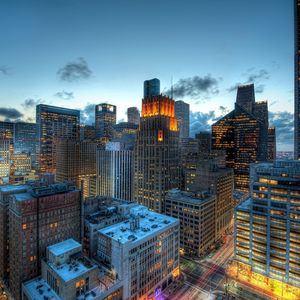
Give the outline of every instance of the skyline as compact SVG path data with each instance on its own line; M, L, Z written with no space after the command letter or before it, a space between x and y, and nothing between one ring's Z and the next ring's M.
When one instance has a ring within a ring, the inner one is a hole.
M84 110L85 121L89 121L90 112L94 117L93 105L105 102L118 106L117 119L124 120L127 106L137 106L140 110L143 91L142 84L144 80L156 77L161 80L161 89L164 94L170 87L173 78L175 100L183 100L191 105L191 134L207 128L220 116L233 109L237 90L231 89L238 84L254 82L256 86L256 100L268 100L271 125L277 126L278 150L293 150L293 71L293 1L274 3L268 0L245 3L236 0L220 1L188 1L189 6L180 1L152 1L151 7L144 1L118 1L102 2L90 1L89 7L82 1L53 1L49 2L31 1L24 3L13 1L0 4L0 14L1 34L4 42L1 50L0 73L0 114L4 120L6 115L12 120L19 118L30 121L35 121L35 105L39 103Z

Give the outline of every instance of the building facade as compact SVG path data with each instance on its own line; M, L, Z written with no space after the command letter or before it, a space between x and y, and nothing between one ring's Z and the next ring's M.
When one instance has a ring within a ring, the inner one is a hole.
M8 223L9 224L8 237L9 242L7 246L8 250L8 263L9 269L8 280L9 290L15 299L20 299L22 282L32 279L40 274L41 264L41 260L46 254L46 248L50 245L64 240L70 238L80 240L81 226L80 218L81 210L81 202L80 191L71 186L64 184L55 184L49 186L41 187L29 186L26 192L22 193L13 194L9 202Z
M95 106L95 120L96 138L100 141L104 143L105 143L111 140L113 136L113 127L116 123L116 119L117 109L115 105L107 104L108 103L103 103Z
M294 0L294 37L295 42L294 49L295 53L294 58L295 58L294 73L294 116L294 155L296 160L300 160L300 53L300 0Z
M272 163L267 163L253 164L251 167L251 182L250 197L235 208L235 214L234 257L238 267L237 272L241 272L240 276L250 281L257 282L257 280L263 282L268 289L272 286L277 286L280 293L286 294L291 293L286 290L286 284L298 287L296 298L289 299L298 299L300 295L300 257L299 253L300 243L300 170L300 161L276 161Z
M269 128L268 129L268 161L272 161L276 160L277 153L276 140L276 131L275 127L271 127Z
M179 134L180 139L185 138L189 138L190 123L190 119L189 114L190 113L189 104L181 100L175 102L175 114L178 122Z
M79 140L80 136L80 111L78 110L68 109L41 104L36 106L36 115L38 147L37 148L39 167L40 172L43 173L47 172L52 173L56 173L56 159L57 155L56 150L58 141L62 139L66 139Z
M150 98L155 96L159 96L160 94L160 80L156 78L149 80L145 80L144 83L144 98Z
M140 119L140 113L137 107L130 107L127 109L127 113L128 123L133 123L131 124L139 125Z
M96 174L97 178L96 187L96 194L102 196L108 196L120 199L129 200L131 201L133 198L133 150L126 150L121 143L117 142L110 142L105 145L105 150L101 149L97 149L96 160Z
M175 101L168 97L160 95L150 98L144 98L142 101L142 111L141 118L136 140L134 158L134 190L135 200L155 211L160 212L164 212L164 199L165 195L168 190L179 186L179 164L178 160L179 134L175 112Z

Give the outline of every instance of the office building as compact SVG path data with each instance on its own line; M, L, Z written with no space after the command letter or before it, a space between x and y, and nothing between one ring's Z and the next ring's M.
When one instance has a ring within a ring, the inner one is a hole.
M29 300L42 299L69 300L79 299L110 300L122 300L122 289L117 287L113 288L109 287L111 280L107 275L108 280L104 281L106 277L100 275L101 270L95 263L83 255L81 244L72 239L68 239L56 244L47 247L47 253L46 258L42 260L42 275L23 284L22 289L23 299Z
M37 128L35 123L17 122L15 123L14 124L14 136L13 140L14 146L14 151L17 152L24 152L29 153L31 157L32 164L35 168L36 164L36 160L37 142Z
M90 258L97 259L98 236L97 231L108 226L119 223L126 220L130 218L130 209L139 205L135 202L131 202L120 199L110 197L102 196L98 196L94 197L90 197L85 199L84 204L84 242L83 246L84 250L84 254L90 257Z
M179 131L179 135L180 139L185 138L189 138L190 122L190 115L189 117L190 112L189 108L189 104L181 100L175 102L175 114L177 119Z
M77 188L81 189L83 188L82 192L84 197L89 197L91 194L90 188L91 182L91 177L96 176L96 150L97 146L95 142L88 140L81 141L67 140L60 140L57 145L57 166L56 179L58 182L62 182L69 181L76 185Z
M249 170L250 164L259 161L267 161L268 149L268 111L266 102L255 102L254 93L254 84L238 86L237 96L237 100L235 104L235 109L212 125L212 148L218 150L226 150L226 163L227 167L234 169L235 181L235 189L245 191L249 191Z
M166 96L161 95L142 99L142 110L140 124L137 134L134 157L134 188L135 200L140 203L155 211L160 212L164 212L164 200L166 192L171 189L179 187L179 168L178 157L179 133L177 125L177 121L175 115L175 101Z
M140 113L137 107L130 107L127 109L127 113L128 123L133 123L131 124L139 125L140 119Z
M216 241L215 230L215 214L216 196L210 193L206 192L193 193L189 192L181 191L177 189L171 189L166 196L166 214L180 220L180 249L182 254L201 257L209 251L214 245Z
M160 94L160 80L156 78L149 80L145 80L144 83L144 98L151 98L155 96L159 96Z
M116 123L116 119L117 109L115 105L107 104L108 103L103 103L95 106L95 121L96 137L100 142L105 144L107 142L111 140L113 136L113 127Z
M276 160L277 149L276 144L276 131L275 127L270 127L272 128L268 128L268 161L272 161Z
M207 132L203 131L204 132L200 132L195 135L195 139L198 140L199 146L199 156L206 159L211 152L211 144L212 136L211 132Z
M284 295L289 299L300 299L300 254L299 256L300 242L299 238L300 230L300 214L299 210L300 198L300 162L296 161L287 160L285 161L276 161L272 163L260 163L251 165L251 169L250 196L235 208L234 251L235 264L232 266L230 271L235 273L239 280L245 281L274 292L277 297Z
M300 40L299 42L300 36L300 0L294 0L294 43L295 41L294 48L294 77L294 120L294 155L296 160L300 160Z
M5 270L9 270L8 277L8 281L9 289L14 299L20 299L22 282L32 279L40 274L41 260L46 254L46 249L49 245L71 238L80 240L81 226L80 218L81 210L81 202L80 191L69 185L65 184L55 184L48 186L40 186L36 183L37 186L33 185L29 186L25 192L12 194L9 201L8 222L8 245L6 245L8 253Z
M133 200L133 150L126 150L123 145L119 142L110 142L106 144L105 149L98 149L96 156L96 172L97 176L96 189L96 194L102 196L108 196L121 199L128 200Z
M113 130L114 132L112 141L115 142L119 142L124 145L125 149L129 150L133 150L137 132L139 126L133 123L125 122L121 122L115 125L114 124Z
M27 173L31 172L32 168L32 157L30 154L30 153L23 152L19 153L16 152L11 155L11 160L10 173L14 172Z
M37 134L38 144L37 151L38 155L39 169L41 173L49 172L54 174L56 171L56 158L57 156L56 149L58 141L62 139L66 139L79 140L80 136L80 111L78 110L68 109L41 104L36 106L36 114Z
M176 278L180 275L179 266L179 221L171 217L159 214L149 210L141 205L130 208L130 216L128 220L98 230L98 247L97 254L99 262L104 264L110 269L114 269L117 278L122 282L123 290L122 299L153 299L159 296L162 291Z
M80 127L80 141L88 140L90 141L94 141L96 137L96 131L95 126L91 125L81 124Z
M0 136L0 179L1 179L0 183L2 184L7 180L10 173L10 163L11 157L13 153L13 147L12 140L9 135L8 137L6 134L4 134Z

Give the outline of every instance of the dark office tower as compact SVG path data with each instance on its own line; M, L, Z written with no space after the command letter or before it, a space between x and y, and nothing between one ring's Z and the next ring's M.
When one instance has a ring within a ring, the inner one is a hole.
M113 136L113 127L116 123L116 106L110 104L104 103L95 106L95 117L96 137L100 142L105 143L111 140Z
M295 68L294 73L295 79L294 94L295 99L294 104L294 111L295 119L294 132L295 136L294 145L294 154L296 160L300 160L300 0L294 0L294 24L295 30L294 34L295 38Z
M106 144L105 149L98 149L96 156L96 170L97 174L96 183L96 194L102 196L106 196L132 201L133 175L133 151L124 149L124 146L118 142L110 142Z
M41 260L45 256L47 246L71 238L80 240L81 225L80 218L81 200L80 191L69 185L65 184L56 184L48 186L40 187L29 186L27 191L22 193L14 193L9 200L8 224L9 230L8 243L9 283L9 289L14 299L20 299L21 289L21 282L32 279L40 274Z
M268 161L272 161L276 160L276 154L277 150L276 143L276 132L275 127L270 127L272 128L268 128Z
M39 169L41 173L47 172L54 173L56 172L56 145L60 139L68 139L79 140L80 136L80 111L78 110L68 109L41 104L36 106L36 115L37 131L38 145L37 149L39 165Z
M212 127L212 148L218 150L226 150L226 166L234 169L235 189L243 191L248 191L249 187L249 168L250 164L259 161L266 161L268 152L268 111L266 102L261 102L255 103L254 98L254 85L239 86L237 94L237 101L235 105L235 109L215 123Z
M247 85L242 85L238 87L236 101L237 104L249 113L251 114L253 112L253 108L255 103L255 101L254 84L251 84Z
M156 78L153 79L144 81L144 98L150 98L154 96L159 96L160 94L160 80Z
M189 104L184 102L180 100L175 102L175 114L178 122L179 134L180 139L189 137L189 129L190 125L189 112L190 114L189 108Z
M256 102L253 107L253 115L257 118L260 129L260 137L258 151L258 155L257 160L263 162L263 161L267 161L268 157L268 130L269 126L268 119L268 106L267 101L259 101L261 102Z
M17 152L25 152L30 154L33 166L36 162L36 151L37 143L36 128L36 124L34 123L18 122L14 124L14 151Z
M134 124L139 125L140 121L140 113L137 107L129 107L127 110L128 123L130 123Z
M178 151L179 133L175 116L175 101L166 96L161 95L142 99L142 111L139 129L138 128L135 150L135 169L134 186L135 200L153 210L160 212L164 212L164 205L165 195L167 191L173 188L177 188L179 184L179 158Z

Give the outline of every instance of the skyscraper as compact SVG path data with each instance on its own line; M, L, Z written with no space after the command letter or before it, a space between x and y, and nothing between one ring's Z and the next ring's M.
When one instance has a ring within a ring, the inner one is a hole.
M276 143L276 131L275 127L272 127L268 128L268 161L272 161L276 160L276 154L277 150Z
M120 199L129 200L131 201L133 196L132 187L133 189L133 151L124 149L120 142L110 142L106 144L106 149L98 149L96 156L96 172L97 176L96 181L96 194L102 196L108 196Z
M102 142L105 143L111 140L113 136L113 127L116 123L116 106L110 104L104 103L95 106L95 120L96 134L96 138Z
M8 276L9 280L9 289L15 299L20 299L21 285L23 281L31 279L40 274L41 258L45 257L47 246L69 238L80 239L81 227L80 216L81 202L80 191L69 185L65 184L53 184L55 185L37 187L33 186L28 186L26 191L22 193L13 193L9 201L8 222L8 237L6 246L9 254L7 258L6 264L9 270Z
M145 80L144 83L144 98L150 98L154 96L159 96L160 94L160 80L156 78L149 80Z
M139 125L140 119L140 113L137 107L129 107L127 110L128 123L130 123L134 124Z
M160 212L164 212L164 201L166 192L171 189L179 187L179 170L178 151L179 133L177 125L177 121L175 115L175 101L166 96L161 95L142 99L142 111L141 118L136 140L134 159L135 165L134 170L135 174L134 179L134 186L135 200L153 210Z
M56 173L56 150L57 144L60 139L66 139L79 140L80 136L80 111L78 110L69 109L41 104L36 107L37 136L38 142L38 154L39 168L40 172L45 172Z
M250 197L244 201L235 208L234 251L234 256L237 266L233 268L236 276L241 280L256 284L269 290L272 289L279 298L284 295L291 299L300 299L300 275L299 271L300 267L300 254L299 256L300 242L299 238L300 232L300 214L299 210L300 196L300 162L287 160L283 161L276 161L272 163L265 163L253 164L251 168ZM293 291L292 286L295 286L299 288ZM294 295L289 295L292 291L297 293Z
M178 122L179 134L180 139L189 137L189 129L190 125L189 112L190 114L189 108L189 104L181 100L175 102L175 114Z
M255 102L254 93L254 84L238 86L235 109L212 125L212 148L218 150L226 150L226 166L234 169L235 189L243 191L248 191L249 187L249 170L250 164L259 161L267 161L268 147L268 110L266 102Z
M295 53L294 58L295 56L294 85L295 83L294 90L294 98L295 96L294 105L294 123L295 121L294 129L294 133L295 137L294 142L294 154L296 160L300 160L300 0L294 0L294 27L295 33L294 31L295 43Z

